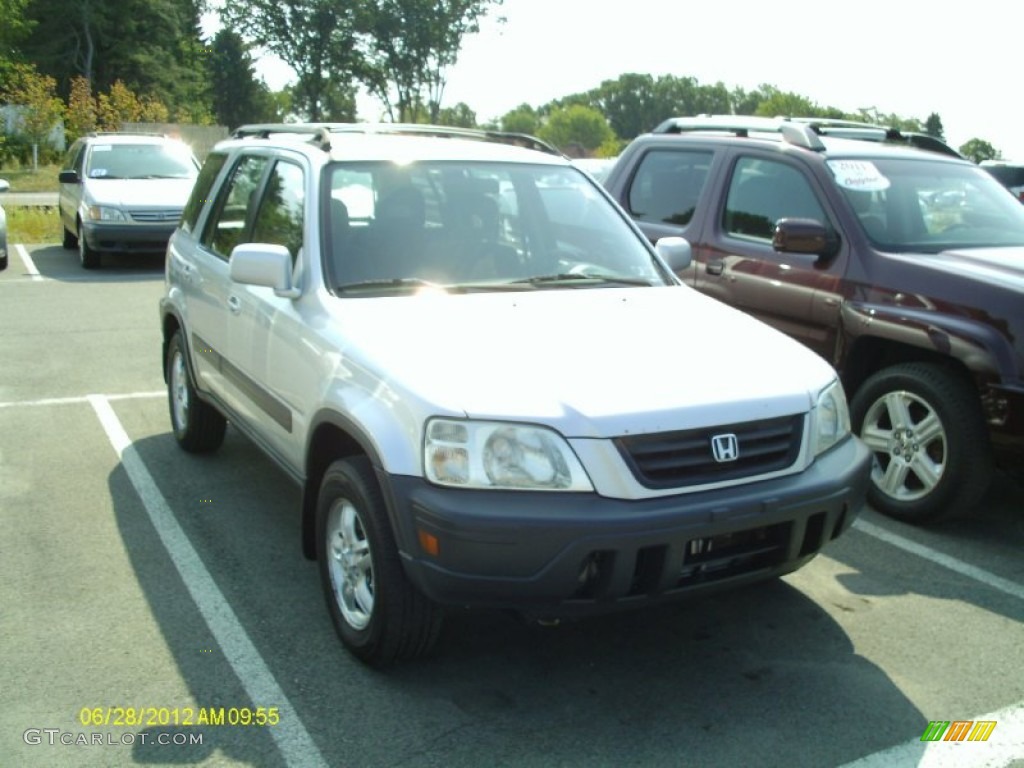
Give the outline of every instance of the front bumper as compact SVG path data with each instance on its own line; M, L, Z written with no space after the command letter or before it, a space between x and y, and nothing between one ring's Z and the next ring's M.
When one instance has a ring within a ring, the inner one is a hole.
M1024 387L1017 385L991 385L983 390L982 403L989 426L993 447L1000 462L1009 467L1015 466L1019 467L1021 459L1024 455Z
M170 237L177 225L177 222L153 224L119 224L84 222L83 229L86 244L93 250L111 253L165 253Z
M409 577L424 594L441 604L507 607L528 614L552 617L602 612L761 580L793 571L811 559L823 546L849 528L864 504L870 474L869 451L854 437L830 450L802 473L772 480L695 493L633 501L612 499L589 493L500 492L438 488L416 477L380 476L389 498L396 538ZM436 537L437 555L429 555L419 543L424 535Z

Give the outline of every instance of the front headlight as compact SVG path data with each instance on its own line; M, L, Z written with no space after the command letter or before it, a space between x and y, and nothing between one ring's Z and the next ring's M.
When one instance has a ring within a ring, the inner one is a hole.
M467 488L578 491L592 491L593 487L575 454L561 435L545 427L503 422L485 422L442 419L432 419L426 426L424 444L424 465L427 479L439 485Z
M94 205L88 207L88 218L94 221L103 221L107 222L116 221L127 221L128 219L124 212L117 208L106 206L98 206Z
M814 456L816 457L829 449L846 437L851 431L850 417L846 398L841 384L837 379L819 395L814 411Z

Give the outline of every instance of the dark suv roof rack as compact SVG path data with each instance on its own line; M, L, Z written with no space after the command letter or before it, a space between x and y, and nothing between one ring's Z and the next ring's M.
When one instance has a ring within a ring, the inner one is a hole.
M710 132L721 132L730 133L739 137L748 137L752 134L780 134L783 140L790 144L815 151L821 151L825 148L818 136L809 126L780 118L771 118L752 116L722 115L701 115L694 117L678 117L665 120L651 132L658 133Z
M853 120L811 117L798 117L786 116L779 119L805 124L819 135L875 141L906 145L959 158L963 157L960 153L936 137L924 133L900 130L892 127Z
M331 150L331 134L353 133L426 136L442 138L457 138L510 144L564 157L562 152L540 139L527 134L424 124L390 123L303 123L291 124L279 123L275 124L256 124L239 126L232 134L233 138L266 138L292 135L315 144L325 151Z

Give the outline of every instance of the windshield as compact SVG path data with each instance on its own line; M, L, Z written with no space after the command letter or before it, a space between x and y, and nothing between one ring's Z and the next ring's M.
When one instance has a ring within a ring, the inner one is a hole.
M1024 208L990 175L976 166L932 160L925 156L919 159L830 160L829 166L873 243L882 250L934 253L952 249L1024 245Z
M198 173L198 165L187 146L167 143L127 143L123 144L96 144L92 146L85 174L88 179L194 179Z
M586 175L573 167L473 162L427 162L402 165L391 163L348 163L333 165L328 172L330 192L324 248L325 270L333 288L342 295L409 292L426 286L448 290L538 290L559 287L583 288L610 285L665 285L672 280L652 257L646 243Z

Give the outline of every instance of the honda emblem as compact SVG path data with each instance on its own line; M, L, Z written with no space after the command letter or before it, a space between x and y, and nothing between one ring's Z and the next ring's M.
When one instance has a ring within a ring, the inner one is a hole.
M712 436L711 442L713 455L716 462L721 463L731 462L739 459L739 448L737 436L734 434L721 434Z

